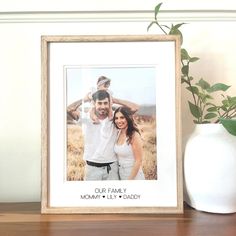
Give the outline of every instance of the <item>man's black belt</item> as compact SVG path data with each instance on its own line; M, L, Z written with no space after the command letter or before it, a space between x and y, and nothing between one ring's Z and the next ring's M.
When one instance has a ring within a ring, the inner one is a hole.
M108 171L108 174L111 169L110 165L115 162L103 163L99 163L88 161L86 161L87 165L98 167L107 167L107 173Z

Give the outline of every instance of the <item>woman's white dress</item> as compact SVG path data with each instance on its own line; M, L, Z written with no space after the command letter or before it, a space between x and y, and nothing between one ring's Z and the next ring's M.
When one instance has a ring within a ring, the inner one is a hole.
M135 162L134 154L133 153L131 144L128 144L126 140L125 143L120 145L116 143L114 147L114 150L118 158L119 167L119 171L120 179L123 180L127 180L130 175ZM143 180L145 179L144 174L141 167L140 168L135 178L135 180Z

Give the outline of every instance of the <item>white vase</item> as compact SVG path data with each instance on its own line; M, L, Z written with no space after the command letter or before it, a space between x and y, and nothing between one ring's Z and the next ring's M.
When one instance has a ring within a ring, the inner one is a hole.
M187 204L198 210L214 213L232 213L236 212L236 136L230 135L221 124L197 124L193 133L188 140L186 145L184 159L185 198Z

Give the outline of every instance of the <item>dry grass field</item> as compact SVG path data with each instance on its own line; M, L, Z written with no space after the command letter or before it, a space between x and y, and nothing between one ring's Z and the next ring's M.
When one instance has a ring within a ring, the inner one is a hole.
M155 118L149 117L144 117L136 116L136 123L137 123L142 135L144 152L142 168L145 175L145 180L153 180L157 179L157 168L156 145L156 123ZM68 134L67 145L67 180L70 181L83 180L84 176L84 168L85 164L83 160L83 137L81 127L78 125L68 124L67 127Z

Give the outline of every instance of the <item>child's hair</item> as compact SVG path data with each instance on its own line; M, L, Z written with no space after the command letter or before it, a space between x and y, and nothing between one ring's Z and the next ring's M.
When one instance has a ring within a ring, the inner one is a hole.
M110 84L111 80L108 78L104 76L100 76L97 81L97 87L98 87L104 84L107 88Z

